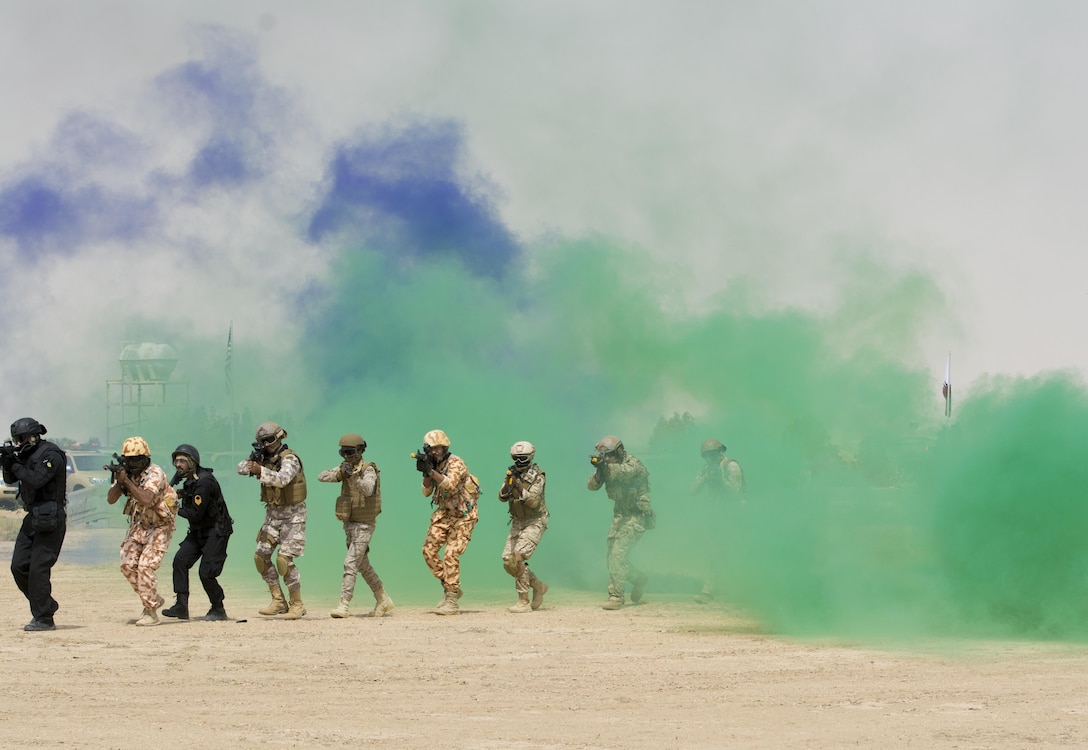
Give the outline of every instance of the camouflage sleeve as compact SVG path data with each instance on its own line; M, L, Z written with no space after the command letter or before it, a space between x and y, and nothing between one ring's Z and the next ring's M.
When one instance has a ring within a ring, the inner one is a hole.
M617 482L626 485L644 482L648 482L648 472L640 461L628 459L620 463L613 463L608 466L608 480Z
M707 468L705 463L699 470L695 479L691 484L688 491L692 494L696 494L704 488L707 482L709 474L706 470Z
M340 471L341 471L339 466L335 467L335 468L324 470L318 474L318 482L338 482L342 481Z
M165 519L173 514L172 508L177 506L177 492L169 483L164 471L156 465L152 464L142 477L139 486L153 495L154 499L153 505L149 506L159 517Z
M734 491L740 493L745 491L745 484L742 470L738 462L731 460L723 467L723 481L725 485Z
M439 487L446 492L451 493L464 484L468 477L469 472L464 461L457 456L450 456L441 482Z
M236 472L240 475L247 476L249 475L248 465L249 463L248 459L242 461L238 464L236 468Z
M368 466L364 472L356 472L352 474L349 481L364 497L370 497L374 494L377 482L377 474L373 466Z
M261 483L274 487L285 487L301 472L301 464L299 459L294 454L288 454L283 457L281 462L279 471L272 471L268 466L262 467L260 479Z
M598 472L594 472L589 478L587 484L587 488L591 491L598 491L604 484Z

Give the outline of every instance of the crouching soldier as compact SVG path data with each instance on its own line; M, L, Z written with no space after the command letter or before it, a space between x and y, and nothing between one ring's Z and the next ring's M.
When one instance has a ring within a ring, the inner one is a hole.
M224 608L224 591L217 579L222 572L227 558L227 547L233 523L228 511L220 486L211 469L201 466L199 452L190 444L180 444L171 456L176 472L170 485L185 481L179 493L180 506L178 514L189 521L189 530L173 558L173 586L177 601L171 608L161 611L164 616L189 620L189 571L199 559L199 579L210 601L211 607L203 620L220 621L229 619Z

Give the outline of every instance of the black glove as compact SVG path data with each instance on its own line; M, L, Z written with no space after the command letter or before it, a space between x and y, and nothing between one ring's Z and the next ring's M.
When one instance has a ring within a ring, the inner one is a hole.
M16 461L14 453L3 452L5 453L0 454L0 466L2 466L3 470L10 472L13 468Z
M430 455L424 452L416 455L416 470L426 476L435 468L434 460Z
M340 466L341 471L343 476L346 477L351 476L353 472L353 468L351 463L345 460Z

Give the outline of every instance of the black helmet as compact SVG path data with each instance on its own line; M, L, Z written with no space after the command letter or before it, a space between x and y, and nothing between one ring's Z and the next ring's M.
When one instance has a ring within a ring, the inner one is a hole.
M26 417L18 419L11 424L10 433L12 438L23 440L46 434L47 430L43 425L33 418Z
M189 458L193 463L195 468L196 467L200 466L200 458L198 450L193 446L189 444L180 444L175 450L172 455L172 461L176 459L179 455L183 455Z

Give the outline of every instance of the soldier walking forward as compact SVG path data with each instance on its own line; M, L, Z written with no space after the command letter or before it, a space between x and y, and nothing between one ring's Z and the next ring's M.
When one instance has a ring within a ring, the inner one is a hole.
M422 550L424 559L432 573L442 584L444 596L434 611L440 615L455 615L459 613L458 601L462 595L460 576L460 557L466 549L478 519L479 486L461 458L449 452L450 440L442 430L430 430L424 437L424 448L416 455L416 468L422 475L422 494L435 506ZM439 554L444 546L444 555Z
M258 534L254 558L257 569L269 587L272 599L271 603L258 612L266 616L285 614L284 619L300 619L307 613L300 592L300 574L294 560L303 555L306 538L306 483L302 463L298 455L282 441L287 437L287 431L274 422L265 422L258 426L252 455L238 464L237 474L253 476L260 482L260 501L266 505L265 520ZM287 587L290 603L285 600L280 578ZM273 551L277 554L273 564Z
M527 441L518 441L510 448L511 464L498 494L500 501L508 504L511 527L502 555L504 569L514 578L518 601L508 609L513 613L527 613L539 609L548 588L529 567L528 561L535 551L548 525L549 514L545 501L545 472L534 462L535 447ZM533 592L530 602L529 590Z
M335 515L343 524L347 546L339 605L329 613L332 618L348 618L357 577L361 575L371 589L376 603L367 616L376 617L384 616L394 610L394 602L386 593L382 582L369 560L370 544L381 508L380 472L377 465L362 458L368 443L359 435L350 432L339 439L339 452L342 462L337 467L323 471L317 476L320 482L341 482L341 494L336 500Z

